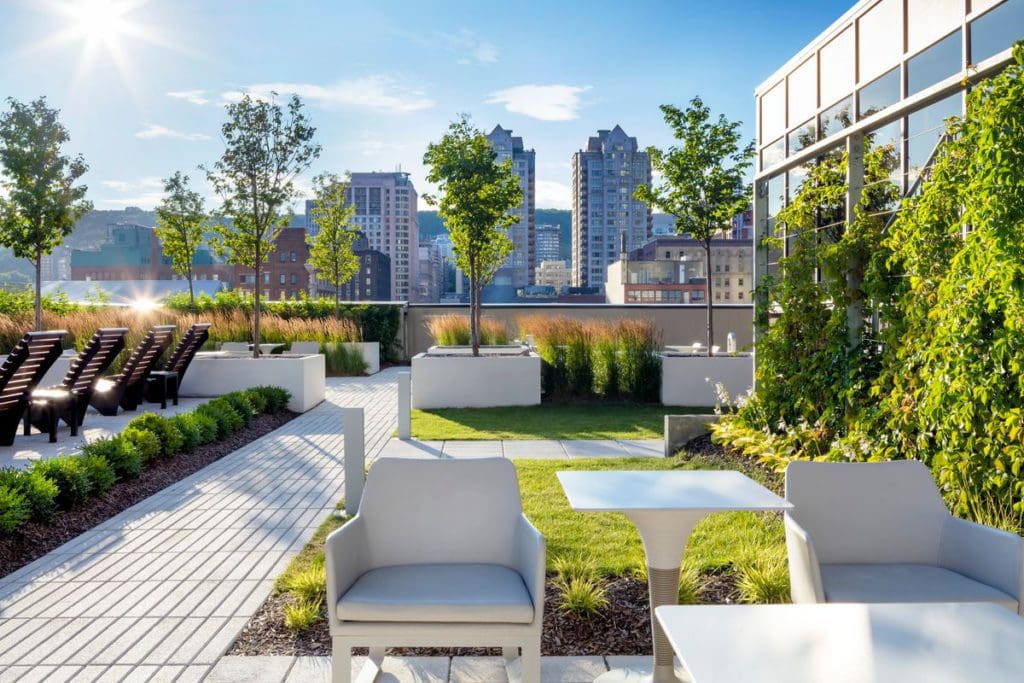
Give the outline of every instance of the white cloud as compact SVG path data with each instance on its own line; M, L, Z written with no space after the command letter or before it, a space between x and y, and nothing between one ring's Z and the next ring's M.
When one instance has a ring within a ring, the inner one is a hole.
M245 93L257 99L269 100L274 92L284 96L294 94L317 105L328 108L347 107L406 113L432 108L436 103L419 90L405 88L389 77L376 75L340 81L330 85L279 82L248 85L243 91L227 91L221 95L224 102L237 102Z
M465 55L457 60L459 64L492 64L498 62L498 52L496 47L491 43L478 39L472 31L464 29L456 33L435 32L436 40L444 45L448 51L461 53Z
M155 124L147 124L143 129L135 133L135 137L142 139L150 139L169 138L188 141L208 140L211 136L200 133L188 133L171 129L161 125Z
M575 86L562 84L544 85L529 84L516 86L491 93L485 103L490 104L502 104L508 112L521 114L544 121L567 121L579 118L579 111L583 104L580 95L589 90L590 86Z
M197 105L205 105L210 101L206 96L206 90L195 89L194 90L176 91L172 91L165 93L169 97L181 100Z
M554 181L537 180L535 188L536 196L536 206L539 208L550 209L570 209L572 204L571 199L571 187L567 184Z
M116 179L102 180L100 186L111 191L119 196L106 197L96 200L97 205L111 207L137 206L146 209L150 209L159 204L163 196L164 180L154 176L145 176L136 181L128 181Z

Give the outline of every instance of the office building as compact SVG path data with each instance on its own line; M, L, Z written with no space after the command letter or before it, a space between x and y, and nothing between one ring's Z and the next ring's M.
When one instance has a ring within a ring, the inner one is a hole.
M535 277L536 285L541 286L553 287L556 293L560 292L563 287L568 287L571 283L571 272L564 260L544 260L537 266Z
M603 287L607 273L607 266L619 258L621 238L625 237L627 250L642 246L652 234L653 222L651 208L633 197L638 185L651 185L651 166L649 157L639 146L636 138L628 136L618 124L612 130L599 130L597 136L589 138L586 148L575 153L572 160L573 202L572 233L572 284L578 287Z
M496 154L496 160L499 164L511 159L513 171L518 175L522 197L522 202L513 212L519 220L509 227L507 233L513 244L513 250L506 261L495 273L491 285L520 287L533 283L533 270L537 262L535 248L535 150L525 148L521 137L512 135L512 131L498 125L486 136Z
M309 250L306 241L306 229L302 227L289 227L281 229L266 262L261 267L260 282L257 286L254 269L242 266L236 266L237 288L250 293L258 289L264 298L270 300L294 300L310 293L312 276L307 266Z
M536 226L535 234L536 235L535 242L536 246L535 251L536 264L540 264L545 261L555 261L561 259L561 229L559 225L555 224L543 224Z
M353 244L352 251L359 260L359 272L340 287L340 296L343 301L390 301L390 258L379 250L371 249L365 236L361 233ZM330 284L316 280L317 296L333 299L334 291Z

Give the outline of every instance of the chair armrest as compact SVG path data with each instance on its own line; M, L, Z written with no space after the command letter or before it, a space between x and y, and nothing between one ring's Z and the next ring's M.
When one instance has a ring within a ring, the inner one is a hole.
M1024 614L1024 564L1024 540L1016 534L951 516L944 522L939 552L939 563L941 567L955 571L975 580L1000 590L1017 599L1019 613Z
M786 513L784 517L788 560L791 588L791 598L794 603L822 603L826 602L818 559L809 533L801 527L790 514Z
M327 609L329 621L332 625L338 623L336 607L339 599L369 567L368 553L369 549L365 525L362 518L358 515L327 537L325 544L325 557L327 589Z
M514 567L522 576L533 601L535 610L534 623L538 624L542 622L546 574L546 543L544 538L524 515L520 515L516 528L514 538L513 559Z

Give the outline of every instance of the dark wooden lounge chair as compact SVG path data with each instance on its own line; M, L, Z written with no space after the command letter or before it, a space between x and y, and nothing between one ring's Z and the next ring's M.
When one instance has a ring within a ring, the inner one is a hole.
M30 432L30 424L41 431L50 433L50 442L55 442L58 423L61 418L70 426L72 436L77 435L79 427L82 423L97 382L124 347L127 328L100 328L73 362L60 385L36 389L31 392L30 402L25 414L25 434Z
M7 358L0 367L0 446L12 446L18 426L29 400L30 393L61 354L67 332L63 330L27 333L11 351Z
M174 405L178 405L178 394L180 385L189 366L196 353L208 339L211 323L195 323L187 330L172 353L163 369L152 371L147 381L146 392L146 400L152 402L160 402L162 410L166 408L168 396L172 397Z
M118 376L110 378L102 378L96 383L94 392L89 403L104 416L112 416L117 414L119 406L126 411L134 411L143 398L148 377L173 339L174 325L153 326L138 345Z

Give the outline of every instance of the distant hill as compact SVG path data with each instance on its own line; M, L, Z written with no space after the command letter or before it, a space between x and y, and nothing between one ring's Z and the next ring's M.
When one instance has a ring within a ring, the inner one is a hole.
M559 224L561 237L560 250L562 258L567 259L571 258L571 210L537 209L535 213L537 225L548 224ZM446 227L438 216L436 211L418 211L420 241L429 241L446 232Z

